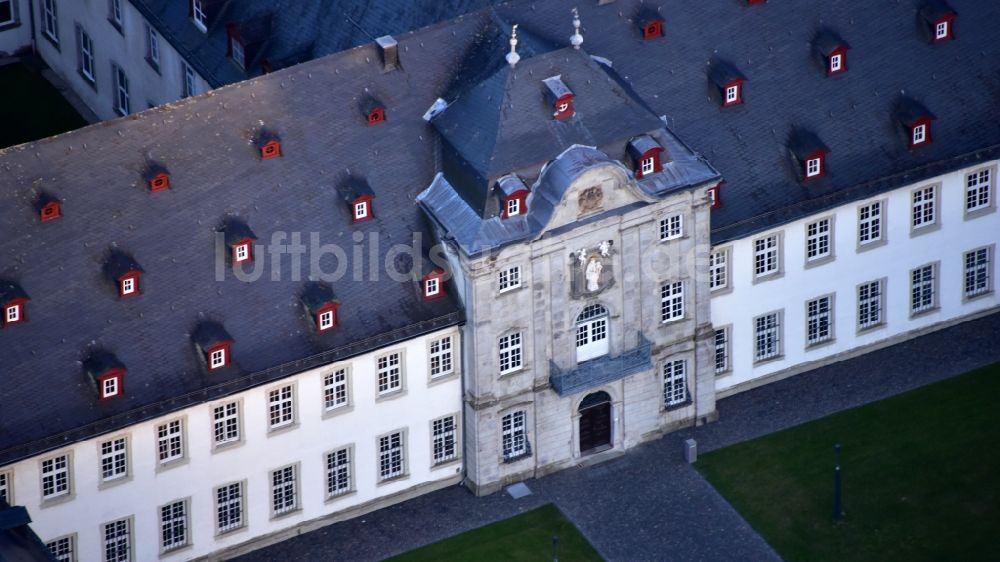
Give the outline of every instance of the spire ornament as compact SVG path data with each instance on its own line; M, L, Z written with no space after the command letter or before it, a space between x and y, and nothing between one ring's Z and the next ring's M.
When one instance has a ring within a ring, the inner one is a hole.
M579 15L578 10L575 6L571 11L574 17L573 22L574 30L574 34L570 37L570 41L574 49L579 50L580 46L583 42L583 37L580 31L581 21Z
M514 24L512 27L512 33L509 41L510 45L510 52L506 55L506 59L510 66L514 67L520 59L520 56L516 53L516 47L518 42L517 37L517 29L518 25Z

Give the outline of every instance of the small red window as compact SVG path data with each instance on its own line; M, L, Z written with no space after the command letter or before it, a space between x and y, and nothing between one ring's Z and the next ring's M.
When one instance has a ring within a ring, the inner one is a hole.
M139 280L141 276L136 271L123 276L119 280L119 292L122 299L140 294Z
M955 17L953 13L939 18L934 24L933 32L934 34L933 42L938 43L948 41L954 39L953 31L954 21Z
M24 302L11 301L3 307L3 325L12 325L22 323L26 321Z
M361 196L354 200L352 204L352 222L357 223L373 219L372 204L372 196Z
M805 159L804 165L805 180L815 179L825 175L825 155L822 153L817 153Z
M828 58L827 71L828 76L831 76L843 73L847 70L846 49L841 48L832 52Z
M713 187L708 189L708 193L711 203L710 208L715 209L720 208L722 204L721 195L721 183Z
M124 369L113 369L105 374L97 377L97 382L100 400L103 400L115 398L124 395L123 381L125 372Z
M738 105L743 103L742 94L742 81L736 80L725 85L724 92L724 101L723 105L728 107L729 106Z
M433 300L444 296L444 279L443 281L444 271L438 268L425 275L422 281L422 295L425 300Z
M208 367L210 371L225 367L229 364L230 358L230 343L222 343L210 348L206 352L206 359L208 363Z
M514 216L526 214L528 211L526 201L529 192L523 189L514 192L503 201L504 208L502 210L501 218L506 219Z
M557 120L564 120L573 116L574 112L573 104L574 98L572 94L566 94L556 100L553 107L554 111L553 117Z
M252 242L249 240L244 240L234 245L232 250L234 263L240 263L250 261L252 261L253 257Z
M322 308L316 312L315 317L317 332L320 333L334 329L337 325L337 306L333 303Z
M910 134L910 140L909 147L914 148L930 144L932 139L931 136L931 123L930 119L925 118L919 120L911 127Z
M649 40L658 38L663 36L662 24L663 25L662 20L655 19L646 23L643 28L643 40Z
M170 185L169 176L166 172L161 172L150 178L149 183L150 191L155 192L168 189Z
M281 149L280 142L276 140L269 140L261 146L261 158L265 160L275 158L281 156Z
M40 214L40 218L42 222L45 222L57 219L61 217L61 212L60 203L53 201L45 204L41 209Z
M367 116L367 122L368 126L376 125L385 121L385 109L381 107L376 107L370 111Z

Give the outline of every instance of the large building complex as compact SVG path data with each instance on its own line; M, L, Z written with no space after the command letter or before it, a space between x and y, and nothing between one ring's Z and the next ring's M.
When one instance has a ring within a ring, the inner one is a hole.
M1000 132L995 93L1000 90L1000 49L991 38L1000 5L984 1L878 4L747 2L663 4L623 0L580 4L554 1L501 5L65 135L0 151L0 352L7 383L0 418L0 495L32 510L36 532L65 560L224 557L460 481L478 493L618 453L676 428L715 420L717 398L1000 309L995 286L1000 217L995 211Z

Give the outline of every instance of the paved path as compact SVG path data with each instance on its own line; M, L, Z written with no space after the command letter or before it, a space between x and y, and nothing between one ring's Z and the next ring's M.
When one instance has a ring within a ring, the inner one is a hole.
M1000 360L1000 313L994 315L803 374L719 401L720 421L697 428L686 429L634 449L614 460L589 468L574 468L527 483L534 494L515 501L506 492L478 498L460 486L442 490L357 518L320 529L243 556L241 562L272 560L379 560L552 502L556 504L577 526L606 559L634 562L649 560L714 561L778 561L778 556L722 497L696 471L681 460L681 444L685 438L696 437L703 452L783 429L838 411L881 399Z

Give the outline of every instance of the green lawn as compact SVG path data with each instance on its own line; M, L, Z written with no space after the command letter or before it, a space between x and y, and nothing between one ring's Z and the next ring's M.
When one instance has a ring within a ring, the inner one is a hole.
M703 455L696 466L786 561L999 560L1000 552L1000 364L891 398L824 418L778 433ZM842 443L845 520L833 522L833 444Z
M436 562L449 560L477 562L512 561L551 561L553 557L553 536L559 536L559 559L572 562L601 561L601 557L572 524L561 513L554 505L548 504L532 511L443 540L390 559L395 562L417 562L421 561Z
M37 70L23 63L19 62L0 67L0 90L4 103L0 105L0 148L40 139L85 126L86 122L48 81L39 74Z

